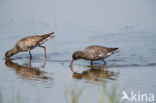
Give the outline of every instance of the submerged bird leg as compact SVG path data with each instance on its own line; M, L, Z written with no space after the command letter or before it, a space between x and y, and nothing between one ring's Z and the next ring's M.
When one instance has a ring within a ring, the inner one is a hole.
M93 61L92 59L90 64L91 64L92 67Z
M40 46L38 47L44 48L44 55L46 59L46 47L44 46Z
M104 59L102 61L104 62L104 66L106 63Z
M45 59L43 64L40 66L43 68L45 68L46 63L47 59Z
M30 60L32 60L32 56L30 51L29 49Z
M31 60L33 59L30 59L29 64L28 66L31 67Z

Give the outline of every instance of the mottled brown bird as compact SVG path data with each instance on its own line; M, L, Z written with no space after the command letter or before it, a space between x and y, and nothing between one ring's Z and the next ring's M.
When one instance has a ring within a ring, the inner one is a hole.
M44 54L46 59L46 48L45 46L41 46L43 43L49 39L54 37L54 32L53 32L51 33L50 33L42 35L28 36L23 38L18 41L17 42L14 46L13 49L10 50L5 53L5 58L8 59L15 54L19 53L20 52L29 51L30 59L32 59L31 50L36 47L40 47L44 48Z
M90 46L86 48L82 51L77 51L73 53L72 57L73 59L70 65L71 67L75 60L81 59L90 60L91 60L91 66L93 62L93 61L100 60L102 60L104 63L105 65L106 63L104 60L104 59L113 54L117 52L118 48L109 48L101 46Z

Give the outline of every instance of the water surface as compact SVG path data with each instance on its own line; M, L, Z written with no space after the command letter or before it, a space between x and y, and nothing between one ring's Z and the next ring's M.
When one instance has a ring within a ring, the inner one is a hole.
M65 84L71 89L75 83L79 88L84 88L82 95L80 98L80 103L86 103L87 99L86 94L90 94L90 96L94 102L97 101L97 97L98 93L97 89L102 87L103 82L107 84L111 91L111 85L115 85L120 95L123 90L129 93L132 91L144 93L153 93L156 97L156 82L155 78L156 70L156 36L155 5L155 1L136 0L103 1L99 0L95 1L85 0L74 1L68 0L49 0L45 1L39 0L40 1L22 0L24 1L16 0L12 1L6 0L1 0L0 3L0 51L0 91L4 103L12 103L9 101L17 101L13 99L20 95L21 102L38 103L66 103ZM31 62L29 59L29 54L26 52L20 53L12 57L14 59L12 60L5 62L4 56L5 52L13 47L17 40L25 36L48 33L54 31L56 36L56 37L48 41L44 44L47 48L47 61L44 60L44 53L42 48L37 48L31 51L33 58ZM71 71L69 66L72 59L72 54L74 51L81 50L90 45L101 45L109 47L119 47L120 52L113 55L106 59L107 65L103 65L102 61L95 62L93 67L90 66L90 61L80 60L76 61L73 66L75 72Z

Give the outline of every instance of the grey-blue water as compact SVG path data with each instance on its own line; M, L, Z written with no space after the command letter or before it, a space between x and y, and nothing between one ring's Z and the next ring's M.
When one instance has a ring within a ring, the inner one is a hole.
M17 101L29 103L67 103L67 100L65 90L65 86L72 89L74 85L83 88L83 92L80 98L80 103L87 103L89 97L87 95L88 93L93 102L96 103L98 96L98 88L102 87L103 82L108 85L108 89L112 89L110 85L115 85L119 93L119 102L123 102L120 99L122 95L122 90L129 94L133 91L136 93L143 93L156 95L156 45L155 47L156 41L156 2L153 0L115 0L117 1L109 0L42 0L0 0L0 95L0 102L5 103L16 103ZM20 53L12 57L12 61L5 62L4 55L7 50L11 49L20 38L31 35L37 35L51 32L54 31L56 37L48 41L44 44L47 48L47 55L48 57L46 63L44 60L44 52L42 48L35 48L32 52L33 59L30 64L28 52ZM81 60L76 61L73 66L75 73L71 72L69 65L72 59L72 53L78 50L81 50L90 45L100 45L110 47L119 47L120 51L106 59L107 65L103 66L103 61L94 62L96 66L91 70L90 63L89 61ZM87 71L90 71L92 78L91 78ZM15 99L20 97L21 101L17 99ZM126 100L124 102L132 102ZM145 100L143 103L147 103Z

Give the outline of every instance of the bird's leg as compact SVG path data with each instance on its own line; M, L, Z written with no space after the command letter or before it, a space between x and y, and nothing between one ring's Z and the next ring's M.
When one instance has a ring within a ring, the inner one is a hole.
M32 60L32 58L31 51L29 49L30 60Z
M102 61L104 62L104 66L106 63L104 59Z
M92 59L90 64L91 64L92 67L93 61Z
M30 59L29 63L29 67L31 67L31 60L33 59Z
M40 66L43 68L45 68L46 62L47 60L45 58L43 65Z
M44 48L44 55L46 59L46 47L44 46L38 46Z

